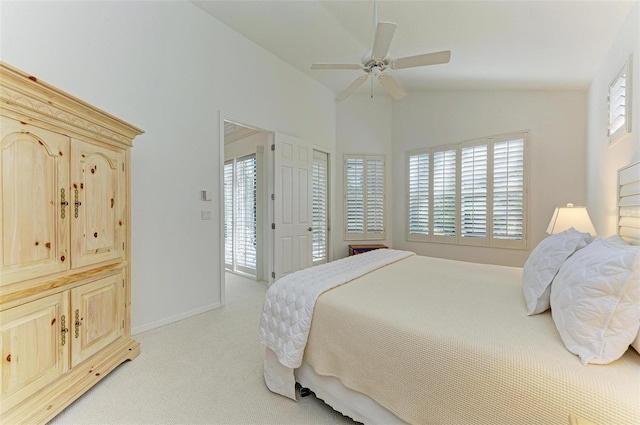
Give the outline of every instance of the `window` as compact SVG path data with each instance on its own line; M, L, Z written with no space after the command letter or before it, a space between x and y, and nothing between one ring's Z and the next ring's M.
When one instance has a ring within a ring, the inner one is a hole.
M233 180L234 160L224 162L224 182L223 184L224 190L224 247L225 251L224 256L226 269L233 270L233 237L234 231L233 220L234 216L233 213L234 209L233 205L234 195L234 178Z
M312 220L313 224L312 241L312 260L314 265L327 262L328 256L328 236L327 232L328 228L328 154L314 150L313 154L312 173Z
M486 238L487 222L487 184L488 162L488 143L480 143L461 147L460 207L460 236L463 238Z
M494 241L500 240L505 241L517 241L522 239L524 232L523 226L524 184L524 139L515 139L495 142L493 146L494 150L493 159L493 229L492 234Z
M455 237L456 233L455 227L456 217L456 150L433 151L433 177L432 181L433 191L433 223L432 234L441 237Z
M608 134L610 143L613 143L631 131L631 56L609 87L608 106Z
M529 133L524 132L513 134L489 137L464 143L414 151L407 153L408 215L407 239L411 241L436 242L509 248L526 248L525 219L525 144Z
M384 156L378 155L345 155L345 240L373 240L385 238L384 217L384 166Z
M256 219L257 221L256 206L257 196L256 185L257 171L256 154L243 157L224 162L224 200L225 266L228 270L240 272L256 276L257 257L256 248L257 238Z
M410 235L419 236L428 236L430 233L430 171L430 154L427 150L422 152L415 152L409 156L408 165L408 173L409 191L408 195L409 201L409 218L408 223Z

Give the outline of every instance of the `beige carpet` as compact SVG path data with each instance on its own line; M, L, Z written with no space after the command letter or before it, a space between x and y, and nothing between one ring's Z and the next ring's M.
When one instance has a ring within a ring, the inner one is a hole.
M227 306L173 324L134 336L141 344L141 355L133 361L124 363L54 419L51 425L129 424L353 424L354 422L338 413L313 396L293 401L271 393L264 384L262 367L263 349L257 339L259 321L266 285L233 275L227 274Z

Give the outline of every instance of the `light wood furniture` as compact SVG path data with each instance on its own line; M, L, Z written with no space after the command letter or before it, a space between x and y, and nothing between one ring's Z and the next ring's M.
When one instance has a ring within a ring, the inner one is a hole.
M0 61L0 230L2 242L0 249L0 415L2 423L45 423L85 392L121 363L139 355L139 344L130 338L130 149L134 138L143 131Z
M366 252L377 249L386 249L389 247L388 246L381 244L369 244L361 245L351 244L347 247L349 247L349 256L360 254Z

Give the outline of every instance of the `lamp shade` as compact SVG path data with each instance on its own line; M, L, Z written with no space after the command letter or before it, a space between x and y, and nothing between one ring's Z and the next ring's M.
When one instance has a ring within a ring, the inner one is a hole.
M589 233L593 236L596 236L596 232L588 213L586 207L574 207L573 204L567 204L567 207L562 207L556 208L551 220L547 229L547 234L555 234L560 233L572 227L580 232Z

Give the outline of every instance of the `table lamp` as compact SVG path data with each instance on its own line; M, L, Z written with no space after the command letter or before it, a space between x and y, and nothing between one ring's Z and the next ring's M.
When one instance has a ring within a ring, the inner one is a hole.
M570 203L565 207L560 207L556 208L546 231L549 234L555 234L560 233L572 227L580 232L589 233L593 236L596 236L596 232L585 206L575 206Z

